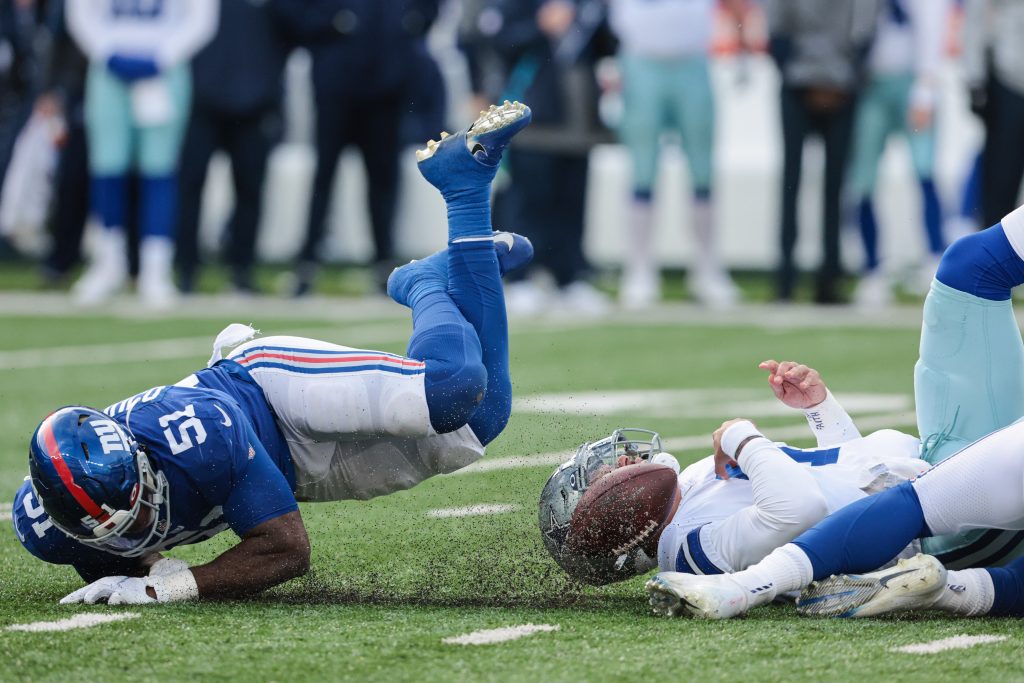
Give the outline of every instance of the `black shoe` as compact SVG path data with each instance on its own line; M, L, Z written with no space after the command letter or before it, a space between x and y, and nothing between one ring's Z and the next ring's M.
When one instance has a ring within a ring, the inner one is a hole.
M831 277L829 278L820 278L817 282L814 299L815 304L828 305L840 305L848 303L845 297L840 290L838 278Z

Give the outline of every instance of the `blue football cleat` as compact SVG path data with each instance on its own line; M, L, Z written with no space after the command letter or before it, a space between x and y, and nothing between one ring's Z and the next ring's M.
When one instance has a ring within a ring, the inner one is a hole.
M415 151L421 174L445 196L462 191L487 187L495 176L503 151L515 134L528 125L532 117L531 109L522 103L505 101L501 106L493 105L478 118L467 131L452 135L442 132L440 141L429 140L425 149Z
M399 304L409 306L409 296L415 283L426 279L437 283L446 289L448 279L447 248L426 257L395 268L390 275L387 282L387 294ZM533 245L527 237L510 232L495 232L492 237L501 275L522 268L532 260L534 253Z

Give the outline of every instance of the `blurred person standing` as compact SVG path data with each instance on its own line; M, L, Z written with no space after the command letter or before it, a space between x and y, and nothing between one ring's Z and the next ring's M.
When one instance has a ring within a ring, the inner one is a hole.
M554 277L563 305L570 310L600 315L609 309L608 298L586 280L590 269L582 249L589 152L594 145L611 139L598 119L598 89L595 73L596 60L614 53L614 41L607 26L607 14L604 0L490 0L480 26L503 63L508 77L503 97L528 103L533 112L533 125L518 136L507 157L511 181L504 204L507 214L504 219L532 241L535 249L534 263L548 270ZM532 280L516 280L506 287L510 310L520 313L537 313L550 304L550 297Z
M84 109L84 89L88 62L67 30L65 0L48 0L48 47L45 59L39 96L35 103L35 115L47 117L60 117L64 125L64 135L60 145L60 155L55 178L55 195L52 209L51 228L53 238L50 249L42 265L42 278L47 285L56 285L81 261L81 245L89 208L89 178Z
M46 4L37 0L0 0L0 183L3 182L17 136L31 112L38 84L40 61L37 46L38 32L46 27Z
M216 31L218 4L209 0L67 0L68 29L90 61L84 99L91 177L91 203L93 212L102 222L86 272L73 286L73 295L81 304L99 304L120 289L128 277L125 228L128 174L134 169L140 175L140 259L138 291L143 302L158 309L172 304L176 295L172 274L179 151L188 119L191 91L188 62Z
M286 0L285 4L294 7L292 26L313 57L312 75L316 110L316 169L308 216L305 240L297 257L294 292L297 297L311 292L318 267L339 156L346 147L354 146L360 150L367 176L369 212L376 254L375 272L381 287L395 264L392 237L399 187L403 120L419 95L416 76L429 71L426 35L438 14L440 0Z
M769 35L769 50L781 73L781 113L784 161L781 201L780 237L781 257L778 275L778 298L786 302L793 298L797 276L794 253L798 230L797 211L804 141L812 133L822 137L825 154L823 215L823 261L817 275L814 301L826 304L843 302L838 286L841 273L839 233L840 229L840 198L848 159L856 99L863 80L866 60L882 6L881 0L766 0L766 7Z
M963 43L963 61L972 110L981 118L985 129L985 139L981 160L981 199L982 225L993 225L1017 207L1024 167L1024 50L1019 31L1024 25L1024 3L1017 0L964 0Z
M193 98L191 114L181 156L179 205L176 258L182 292L194 291L201 263L198 240L202 194L211 157L217 149L224 151L230 159L234 191L234 207L228 223L223 259L229 265L231 286L239 293L251 293L256 290L252 274L268 157L282 135L283 70L291 47L283 29L290 17L283 12L291 7L272 0L220 0L220 19L216 35L195 57L192 63Z
M695 251L689 277L689 289L698 301L711 307L727 307L736 304L740 294L720 260L713 227L712 196L715 105L709 71L709 54L718 0L611 0L611 25L620 40L619 61L623 83L623 115L619 133L633 160L633 199L620 292L621 303L628 308L643 308L660 299L660 276L653 249L652 191L656 184L661 136L666 131L678 131L688 163L692 185L691 221ZM723 6L741 27L747 4L746 0L724 0Z
M878 223L872 197L876 184L879 166L889 136L901 133L907 140L913 167L921 189L923 219L929 257L922 269L922 282L927 290L946 245L943 233L943 213L934 180L935 145L935 111L945 30L950 8L948 0L888 0L868 61L870 77L860 97L856 116L851 172L851 191L856 202L858 221L866 255L865 269L854 295L855 304L867 307L886 305L892 297L890 278L881 268L878 247Z

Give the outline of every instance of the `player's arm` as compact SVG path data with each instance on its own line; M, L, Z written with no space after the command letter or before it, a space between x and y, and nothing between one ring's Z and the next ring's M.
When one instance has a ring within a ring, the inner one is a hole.
M738 571L760 560L774 549L783 545L828 515L827 503L809 469L788 457L772 442L761 434L751 422L737 419L726 422L714 434L716 471L727 479L726 464L738 463L751 482L754 502L722 521L711 524L705 532L704 541L715 544L719 556L724 558L733 566L720 569Z
M166 41L157 48L156 61L163 69L187 61L207 43L212 39L216 32L219 18L219 3L206 0L186 0L187 11L174 30L169 32Z
M834 446L862 436L851 417L832 395L817 371L805 365L789 361L766 360L759 364L759 368L768 372L768 382L775 396L787 406L802 410L815 437L819 448Z
M107 14L106 2L94 0L68 0L66 7L66 17L67 27L69 32L83 52L92 61L105 61L109 56L110 47L104 37L110 32L104 18Z

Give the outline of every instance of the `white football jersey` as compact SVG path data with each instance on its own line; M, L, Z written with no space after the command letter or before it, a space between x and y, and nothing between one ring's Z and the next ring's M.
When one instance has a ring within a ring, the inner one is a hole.
M621 42L621 49L625 54L657 58L678 58L704 56L708 54L711 44L716 0L613 0L610 9L610 20L612 28Z
M115 53L138 57L152 57L162 69L187 61L212 38L216 30L220 3L215 0L68 0L66 8L69 33L92 62L104 62Z
M736 572L756 563L773 550L786 543L829 514L850 503L914 477L928 469L929 464L919 459L920 443L916 437L893 430L882 430L863 437L857 437L830 448L799 449L761 439L750 443L740 457L742 468L725 481L715 475L713 458L709 456L686 468L679 476L681 500L678 510L659 540L658 565L661 570L705 574Z

